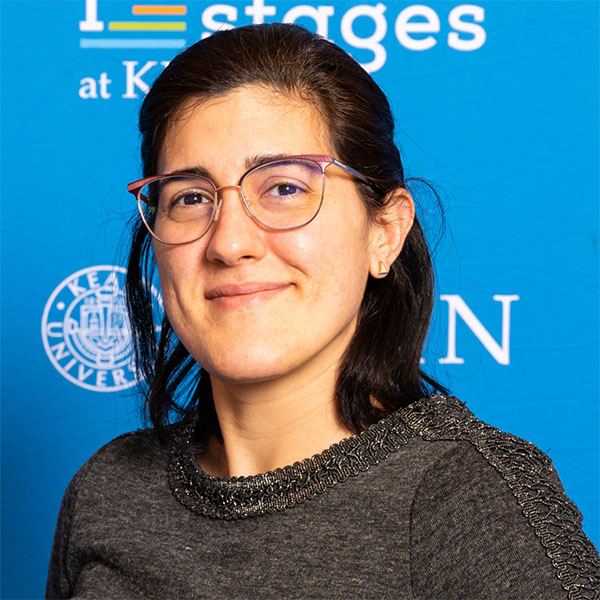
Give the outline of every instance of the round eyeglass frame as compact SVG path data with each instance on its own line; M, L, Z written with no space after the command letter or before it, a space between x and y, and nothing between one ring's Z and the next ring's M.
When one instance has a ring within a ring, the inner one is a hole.
M283 156L255 166L249 169L241 176L237 185L230 185L217 187L212 180L204 176L193 173L185 172L170 173L151 176L127 184L127 190L136 198L139 212L143 222L151 236L159 242L166 245L185 245L196 241L206 235L218 218L222 201L219 201L218 193L225 189L238 189L246 211L255 222L265 229L275 231L287 231L302 228L314 220L320 211L323 202L325 187L325 169L332 164L338 166L372 188L376 193L381 194L381 189L358 171L331 156L307 154L305 155L297 155ZM318 207L313 216L304 223L292 227L280 228L270 226L261 221L252 211L249 203L244 194L242 184L245 177L257 170L264 168L268 165L292 160L301 160L314 163L319 166L323 179L322 191ZM212 185L214 207L211 219L206 228L201 234L190 240L182 242L169 242L162 239L153 231L144 213L143 202L148 206L147 197L142 194L143 188L155 181L169 177L176 178L187 177L204 181Z

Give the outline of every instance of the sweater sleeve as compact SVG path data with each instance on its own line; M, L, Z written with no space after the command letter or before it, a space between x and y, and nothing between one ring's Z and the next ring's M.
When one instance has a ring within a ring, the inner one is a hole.
M62 599L71 597L72 591L68 573L68 552L75 501L80 480L83 475L84 467L72 479L63 497L59 513L51 552L45 598L50 599Z
M425 473L415 495L411 512L411 581L415 598L453 600L509 599L548 600L574 598L597 598L600 594L600 578L597 552L581 529L579 513L566 496L554 469L550 466L536 476L535 485L527 491L545 511L535 515L535 520L526 516L522 505L507 480L471 443L465 441L459 443L435 462ZM573 508L573 518L557 515L561 507ZM556 540L565 546L556 555ZM550 545L544 532L549 532L553 541ZM579 592L573 596L568 590Z

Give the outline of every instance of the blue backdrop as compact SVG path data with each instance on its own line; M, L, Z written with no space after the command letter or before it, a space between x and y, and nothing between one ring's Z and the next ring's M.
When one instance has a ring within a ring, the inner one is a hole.
M584 530L598 545L598 332L598 22L597 1L428 2L427 6L393 1L364 4L332 0L325 4L254 0L218 4L202 1L135 3L130 0L1 0L2 36L2 598L42 598L53 531L62 493L77 468L100 446L122 432L140 426L126 323L122 322L123 232L135 206L124 186L140 176L136 115L146 88L177 51L218 27L273 20L294 20L322 33L352 53L374 76L389 95L398 123L398 140L410 175L426 177L438 189L446 208L447 231L435 254L438 277L437 307L424 367L446 384L483 420L534 442L553 459L567 491L584 514ZM430 237L436 240L441 230L432 199L421 195L421 212Z

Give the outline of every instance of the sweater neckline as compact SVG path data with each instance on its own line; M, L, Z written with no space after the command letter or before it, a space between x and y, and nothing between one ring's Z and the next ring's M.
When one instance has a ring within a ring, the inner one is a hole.
M193 443L194 423L175 429L171 451L171 458L168 468L169 482L175 496L184 506L201 515L219 519L242 519L282 510L304 502L355 475L370 468L397 450L416 434L406 421L405 413L424 403L445 397L434 395L415 402L390 414L365 430L335 443L320 453L290 465L257 475L229 477L223 478L207 474L197 462Z

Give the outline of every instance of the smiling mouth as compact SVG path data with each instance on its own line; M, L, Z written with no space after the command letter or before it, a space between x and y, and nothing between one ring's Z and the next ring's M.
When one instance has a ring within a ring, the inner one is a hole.
M211 289L205 292L205 298L225 308L236 308L271 298L291 286L291 283L269 282L251 282L240 284L226 284Z

